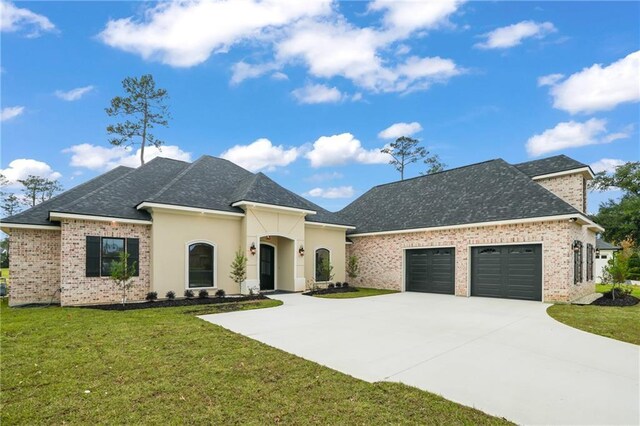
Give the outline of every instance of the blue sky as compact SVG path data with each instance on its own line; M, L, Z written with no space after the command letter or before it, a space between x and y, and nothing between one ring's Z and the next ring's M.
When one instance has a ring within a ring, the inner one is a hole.
M204 154L228 158L254 171L262 171L284 186L331 210L339 209L374 185L400 178L378 150L401 134L416 137L451 168L499 157L513 163L564 153L597 169L611 169L622 162L639 159L640 43L640 2L393 2L267 1L260 3L248 0L225 3L71 2L8 2L2 1L1 68L2 139L0 168L11 180L32 173L58 177L67 189L119 164L137 165L136 154L109 147L105 127L112 122L103 111L113 96L121 94L122 78L152 73L158 86L168 89L172 116L169 128L155 132L167 145L160 155L193 160ZM599 202L617 193L592 194L588 210L595 211ZM415 164L407 169L407 177L417 176L426 166Z

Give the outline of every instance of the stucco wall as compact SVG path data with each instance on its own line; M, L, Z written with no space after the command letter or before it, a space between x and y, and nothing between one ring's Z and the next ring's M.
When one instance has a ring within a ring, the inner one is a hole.
M571 174L558 177L536 180L535 181L580 211L585 213L586 199L586 193L584 189L585 182L582 174Z
M242 248L241 239L242 217L223 216L195 213L184 213L154 209L153 214L152 239L152 286L160 298L164 298L168 291L174 291L177 297L182 297L187 286L187 248L189 244L198 241L209 242L215 246L214 284L216 288L224 289L228 294L235 294L239 292L239 286L229 277L232 263L238 248ZM215 290L207 289L211 294Z
M467 296L469 292L470 245L525 243L543 243L543 298L545 302L558 301L568 301L577 294L587 291L588 286L584 285L577 289L573 285L572 253L571 244L574 238L575 227L582 228L567 221L533 223L420 232L359 237L352 237L353 244L348 247L348 254L355 254L359 258L360 276L352 281L359 286L403 290L404 273L403 269L404 257L404 249L424 247L455 247L455 294L461 296ZM590 231L591 237L595 240L595 234ZM584 234L584 243L589 242Z
M110 277L86 277L86 236L133 238L139 238L139 276L133 278L133 286L128 295L130 301L143 300L150 289L150 258L151 250L150 243L151 230L149 225L131 224L78 220L63 220L61 224L61 257L60 280L62 289L61 298L61 305L75 305L120 302L122 293L114 284Z
M9 302L11 306L29 303L48 303L52 301L57 304L60 300L60 293L55 291L60 288L60 271L61 237L60 231L54 230L43 230L9 229L10 271L10 297Z
M345 280L345 259L346 255L345 242L345 229L325 227L327 228L321 228L308 224L305 228L305 238L306 242L305 253L305 271L304 275L307 280L315 278L315 250L321 248L329 249L331 262L333 269L334 276L333 281L336 282Z

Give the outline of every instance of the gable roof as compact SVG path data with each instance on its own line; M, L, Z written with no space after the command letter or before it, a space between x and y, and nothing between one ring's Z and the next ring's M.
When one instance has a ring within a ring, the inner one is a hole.
M589 166L585 164L564 155L558 155L552 157L515 164L514 166L529 177L533 177L572 170L576 169L589 168Z
M551 216L570 214L581 214L578 210L532 180L517 168L500 159L488 161L415 178L374 187L339 212L345 218L355 224L356 228L353 234L404 230Z
M597 239L596 240L596 249L601 250L621 250L621 247L617 246L614 245L599 238Z
M48 220L49 216L49 211L59 209L63 206L73 201L83 197L133 171L134 169L128 167L120 166L112 170L83 183L29 209L4 219L3 218L1 223L37 225L55 225Z
M242 209L231 205L238 200L316 211L315 215L307 215L306 220L310 222L344 225L351 225L337 214L328 211L279 185L262 173L254 174L227 160L204 155L192 163L158 157L135 169L124 167L119 167L57 196L26 211L2 220L3 224L58 225L49 220L49 212L77 214L149 221L153 219L147 210L137 208L142 202L147 202L230 212L243 213Z

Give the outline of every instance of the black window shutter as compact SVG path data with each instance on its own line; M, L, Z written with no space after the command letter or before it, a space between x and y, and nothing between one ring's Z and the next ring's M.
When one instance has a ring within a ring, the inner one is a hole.
M127 246L126 250L129 255L128 260L129 267L135 262L136 268L134 276L139 276L139 238L127 238Z
M100 237L90 236L86 236L86 277L100 277L100 256L101 246L100 241L101 241Z

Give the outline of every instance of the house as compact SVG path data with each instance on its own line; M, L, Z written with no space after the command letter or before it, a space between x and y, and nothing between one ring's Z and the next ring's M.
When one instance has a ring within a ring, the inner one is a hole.
M615 252L621 250L621 247L616 246L599 238L596 241L595 267L596 275L596 283L602 283L603 279L604 267L607 266L609 260L613 257Z
M358 256L361 274L354 283L363 286L474 296L482 296L564 302L594 291L593 266L595 232L603 230L585 215L586 181L594 176L589 167L563 155L514 165L498 159L372 188L340 212L332 213L280 186L262 173L254 174L226 160L205 156L192 163L159 157L138 168L119 167L25 211L3 220L0 227L10 235L12 285L9 293L11 305L55 301L68 305L117 302L120 298L109 277L111 261L124 251L139 265L132 300L142 300L148 291L156 291L160 297L172 290L179 296L187 289L223 289L229 293L273 290L302 291L309 280L326 281L330 278L317 266L327 260L333 265L333 281L345 281L345 259L351 255ZM247 278L240 288L230 279L230 266L238 249L248 254Z

